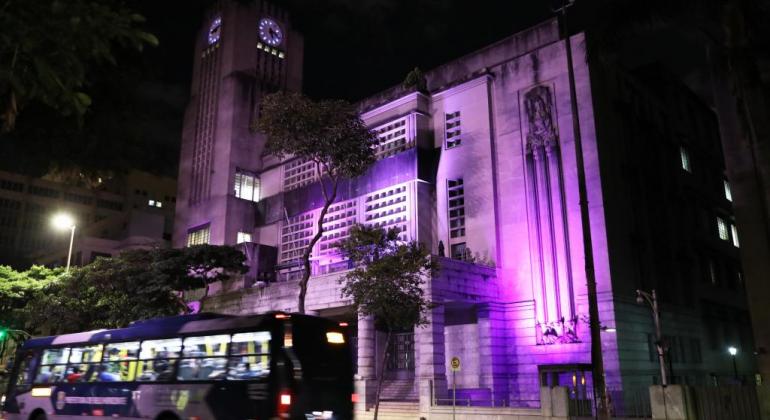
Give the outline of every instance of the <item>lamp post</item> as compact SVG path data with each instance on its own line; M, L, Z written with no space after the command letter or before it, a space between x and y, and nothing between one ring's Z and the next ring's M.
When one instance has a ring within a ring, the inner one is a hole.
M644 304L645 300L651 307L655 329L656 337L656 345L660 367L661 381L662 386L667 386L667 378L665 364L664 346L661 328L660 315L656 292L653 288L650 294L641 290L636 290L637 295L636 302L639 304Z
M63 230L70 229L70 237L69 248L65 272L68 272L71 264L71 260L74 240L74 235L76 227L74 219L71 215L64 213L57 213L52 219L52 225L59 230Z
M736 356L738 352L737 348L733 346L729 346L731 347L728 347L728 353L731 355L732 359L734 375L734 378L737 383L738 380L738 376L737 367Z

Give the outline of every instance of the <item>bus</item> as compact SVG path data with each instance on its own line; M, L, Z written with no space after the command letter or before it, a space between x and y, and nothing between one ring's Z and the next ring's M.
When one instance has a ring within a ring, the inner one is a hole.
M191 420L284 419L352 419L355 396L353 386L353 363L346 324L312 316L276 312L250 316L236 316L202 313L135 322L126 328L94 331L31 339L18 349L4 398L0 420L34 420L109 417L120 419Z

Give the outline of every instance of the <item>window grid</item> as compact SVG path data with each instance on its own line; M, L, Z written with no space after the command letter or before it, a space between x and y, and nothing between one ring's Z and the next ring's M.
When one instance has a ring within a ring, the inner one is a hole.
M446 148L448 149L459 146L461 143L461 128L460 111L456 111L454 112L445 114L445 128Z
M234 195L238 198L250 201L259 201L260 187L260 179L254 174L250 172L237 169L236 170L234 181Z
M283 222L281 241L281 252L280 259L282 263L298 261L309 243L311 235L313 234L314 212L308 212L293 217Z
M188 231L187 238L187 247L191 246L209 244L210 240L210 224L205 226Z
M376 159L386 158L394 155L413 146L413 140L407 135L409 126L407 122L407 116L380 126L373 129L379 140L378 144L375 148L375 155Z
M366 196L365 203L365 211L364 223L368 226L385 229L396 228L404 234L399 235L399 240L407 240L408 236L406 223L408 219L407 206L407 186L399 186L390 189L382 190Z
M740 247L740 243L739 242L737 229L736 225L733 224L730 226L731 230L732 238L732 242L735 247Z
M283 177L284 181L284 190L287 191L295 189L311 183L315 181L315 167L314 162L298 159L294 159L284 165L284 172Z
M718 233L720 239L725 241L729 241L730 240L727 222L722 218L721 217L717 217L717 221Z
M460 238L465 236L465 221L464 188L463 178L451 180L447 180L447 198L449 217L450 238Z

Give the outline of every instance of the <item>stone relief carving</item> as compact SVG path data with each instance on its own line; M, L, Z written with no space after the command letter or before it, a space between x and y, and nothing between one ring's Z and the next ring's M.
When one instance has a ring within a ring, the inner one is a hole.
M544 85L540 85L531 89L525 94L524 99L525 110L528 122L527 147L527 152L531 153L534 148L538 147L551 146L557 144L557 136L554 121L554 116L553 101L550 87Z
M578 335L579 316L575 316L569 319L562 318L557 321L544 323L538 322L536 325L536 339L538 345L573 343L577 343L581 341Z

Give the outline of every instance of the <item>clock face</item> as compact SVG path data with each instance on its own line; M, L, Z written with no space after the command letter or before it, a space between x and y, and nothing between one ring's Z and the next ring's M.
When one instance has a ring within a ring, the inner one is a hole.
M215 17L210 26L208 33L208 45L212 45L218 42L220 38L222 20L220 16Z
M276 46L281 43L283 38L283 34L280 26L275 21L270 18L264 18L259 21L258 31L259 29L259 35L262 41L271 46Z

